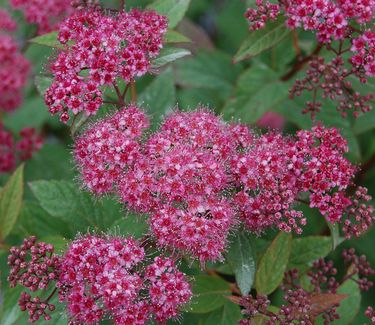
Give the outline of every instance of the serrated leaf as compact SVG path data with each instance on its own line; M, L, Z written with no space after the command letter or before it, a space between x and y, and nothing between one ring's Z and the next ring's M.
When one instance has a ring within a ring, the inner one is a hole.
M225 296L229 295L231 291L228 283L220 278L204 275L196 276L193 286L193 293L194 295L191 303L188 312L195 313L207 313L214 310L219 308L225 304L228 300Z
M229 301L227 301L223 307L209 314L209 315L205 322L206 325L226 325L237 324L238 321L241 317L241 311L239 306Z
M256 255L254 247L249 237L241 231L234 239L226 256L226 258L231 267L234 272L237 284L240 290L242 295L248 295L252 287L256 270Z
M347 298L342 301L336 311L340 315L340 319L331 323L334 325L347 325L352 324L352 321L359 311L361 304L361 292L357 283L353 279L348 279L338 288L337 293L340 294L347 295Z
M167 16L168 20L168 25L170 29L172 29L177 26L177 25L183 18L190 4L190 0L157 0L146 7L148 9L152 9L156 11L160 14Z
M59 42L57 38L58 36L58 32L56 31L38 36L29 40L29 42L33 43L50 47L55 48L63 48L63 45Z
M38 200L42 208L54 217L58 218L64 222L73 225L76 232L87 232L89 229L99 231L105 231L112 226L115 221L122 218L121 207L109 198L98 200L92 197L87 193L79 190L77 186L71 182L51 180L52 181L37 181L30 183L30 187L33 193Z
M291 255L290 253L288 268L297 268L306 267L312 262L320 258L323 258L329 254L331 250L332 246L332 241L330 237L326 236L310 236L301 238L293 239L292 244Z
M267 249L264 254L260 260L257 270L256 275L255 286L258 293L267 295L271 293L279 286L282 281L288 262L289 256L291 251L292 237L290 233L280 232L275 238Z
M140 95L138 99L138 104L144 107L152 117L152 124L154 128L159 124L163 117L168 111L173 109L176 104L176 95L174 83L174 78L173 74L172 69L168 68L167 70L155 78L151 83Z
M174 30L168 30L165 35L164 38L164 43L190 43L191 41L189 38L182 34Z
M160 52L159 56L152 61L152 68L159 68L167 64L175 61L186 56L190 55L192 53L188 50L180 48L179 48L166 47L168 48L163 48Z
M22 163L11 176L5 185L2 189L0 193L0 241L4 240L9 234L12 230L15 224L20 211L22 206L23 190L23 174L24 166Z
M45 93L52 83L53 79L51 77L39 75L40 76L35 76L34 81L34 82L39 94L40 94L43 98Z
M242 122L243 123L254 123L260 119L267 111L271 110L274 106L288 98L288 85L279 81L278 75L267 66L260 63L246 70L237 80L234 96L228 100L223 110L224 116L228 120L233 118Z
M348 297L348 295L346 294L340 294L324 293L320 293L318 294L313 294L310 298L311 305L311 309L309 310L309 314L310 314L315 317L316 317L340 303L340 302Z
M249 58L257 55L270 48L279 42L291 32L287 29L285 25L285 21L282 19L277 19L276 21L267 23L265 28L251 32L250 34L244 41L240 47L234 58L234 62L236 63Z
M177 61L175 72L177 84L183 87L190 88L202 88L215 90L215 96L224 99L232 93L233 85L242 69L242 66L234 66L230 56L224 53L218 51L206 52L201 51L195 56L182 61Z

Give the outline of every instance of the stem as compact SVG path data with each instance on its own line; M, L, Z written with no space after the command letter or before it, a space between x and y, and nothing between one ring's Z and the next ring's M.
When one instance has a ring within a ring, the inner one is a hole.
M286 81L292 78L296 73L302 69L304 65L308 62L322 50L323 46L323 44L319 43L316 47L311 54L303 58L296 62L289 72L288 72L284 75L281 78L282 81Z
M134 103L138 102L137 101L137 95L136 86L134 81L133 79L130 83L131 93L131 101Z
M125 0L120 0L119 5L119 10L122 11L124 9L125 5Z
M50 299L51 299L56 292L57 290L56 286L54 289L44 302L44 303L48 303Z
M125 106L123 105L125 104L123 95L120 90L116 83L114 81L113 85L119 100L118 104L121 106Z
M297 58L301 56L301 50L299 46L298 38L298 34L296 30L294 30L296 29L292 30L293 43L293 46L295 50Z

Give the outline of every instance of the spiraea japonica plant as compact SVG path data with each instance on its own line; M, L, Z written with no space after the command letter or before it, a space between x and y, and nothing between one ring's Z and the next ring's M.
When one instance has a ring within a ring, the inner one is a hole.
M375 324L374 257L372 250L375 218L373 209L375 150L373 98L374 56L374 0L248 1L171 0L113 1L66 0L34 1L1 0L0 21L0 324L106 324L129 325L164 324L269 324Z

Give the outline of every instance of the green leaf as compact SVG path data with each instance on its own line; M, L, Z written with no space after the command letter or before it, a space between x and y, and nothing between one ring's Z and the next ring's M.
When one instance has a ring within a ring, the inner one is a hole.
M205 275L201 275L196 277L193 286L193 293L194 295L190 307L188 311L192 313L206 313L221 307L229 300L225 296L230 294L231 291L228 283L220 278Z
M229 301L227 301L223 307L209 314L208 318L205 322L206 325L235 325L241 317L241 311L239 306Z
M234 66L229 55L218 51L214 51L212 52L200 52L195 56L176 63L176 82L181 86L189 88L201 88L217 90L216 95L225 98L231 94L233 86L243 66Z
M156 11L160 14L167 16L168 20L168 25L170 29L172 29L177 26L177 25L183 18L190 4L190 0L158 0L147 6L147 9L152 9Z
M153 80L149 86L145 88L138 98L138 103L146 108L148 112L152 117L153 126L155 127L159 124L163 117L163 115L172 110L176 103L176 95L174 83L174 78L172 69L168 68L168 69Z
M301 238L293 239L292 244L291 255L290 253L288 268L307 268L310 263L318 259L326 256L330 253L332 245L330 237L324 236L310 236Z
M167 48L163 48L160 52L159 56L152 61L152 68L159 68L167 64L175 61L183 57L187 56L191 54L191 52L185 49L180 48L176 48L168 47Z
M39 205L37 201L25 200L19 216L19 217L15 226L12 232L24 238L33 235L37 236L38 238L42 238L48 236L69 238L72 239L76 234L74 227L74 225L64 222L60 219L52 216Z
M272 109L274 106L288 98L288 85L279 81L278 75L267 66L260 63L246 70L238 79L236 86L234 95L226 104L223 111L224 115L227 120L234 118L241 121L243 123L254 123L262 117L264 113Z
M13 229L22 206L23 190L23 174L24 166L22 163L17 169L11 176L0 193L0 239L1 241L5 239Z
M31 127L40 128L43 124L52 119L50 114L43 100L40 96L37 95L32 97L27 98L20 108L16 110L11 114L7 114L4 118L4 125L8 128L15 132L19 132L26 127Z
M241 232L234 239L226 256L227 260L235 274L237 284L243 296L248 295L252 287L256 270L256 255L255 250L249 237L245 233Z
M74 184L67 181L60 181L52 180L50 181L37 181L30 183L31 190L40 203L41 207L47 211L52 216L58 218L72 227L75 232L87 232L89 229L97 231L105 231L112 226L115 221L122 218L121 207L109 198L98 200L92 197L87 193L82 191Z
M330 230L331 234L331 247L332 251L336 249L336 248L342 241L340 238L339 230L339 226L338 223L332 223L328 221L327 220L327 224Z
M36 77L35 75L34 82L36 87L40 95L44 98L44 95L45 93L52 83L53 79L50 77L41 75L37 75Z
M29 40L29 42L54 48L63 48L63 45L59 42L57 38L58 36L58 32L56 31L42 35L38 36Z
M340 315L340 319L331 323L334 325L347 325L352 324L352 321L359 311L361 304L361 293L359 287L357 283L351 279L348 279L338 288L337 293L340 294L345 294L349 296L342 301L336 311Z
M70 150L61 144L55 143L47 143L43 145L41 150L34 155L32 159L28 161L25 167L25 178L29 181L44 179L43 180L53 179L57 180L62 179L73 179L75 175L74 168L72 161L71 154ZM46 165L49 168L45 168Z
M251 32L250 34L244 41L240 47L234 58L234 62L236 63L241 61L255 56L270 48L279 42L291 32L285 27L285 22L282 18L277 20L266 24L265 28Z
M168 30L165 35L164 38L164 43L190 43L191 41L189 38L182 34L174 30Z
M258 293L267 295L273 292L281 283L287 266L290 253L291 252L292 238L291 234L286 233L281 231L275 238L267 249L265 253L260 260L256 274L255 286Z
M374 109L369 112L365 113L355 120L353 128L354 134L358 135L373 129L375 128L375 109Z

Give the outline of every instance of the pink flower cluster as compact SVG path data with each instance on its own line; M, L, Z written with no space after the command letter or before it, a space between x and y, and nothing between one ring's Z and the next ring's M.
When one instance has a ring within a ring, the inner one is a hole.
M256 9L252 8L248 8L245 14L245 18L246 17L250 23L250 30L257 30L263 28L268 20L275 20L280 13L280 5L271 3L268 0L264 5L263 0L256 0Z
M11 36L1 33L0 34L0 63L1 61L0 70L0 110L11 111L18 107L22 101L22 88L26 85L28 74L29 76L30 64L20 52L17 44Z
M170 258L156 257L150 265L145 265L146 257L143 249L136 240L113 237L101 237L89 235L78 239L71 243L61 262L58 284L60 302L66 302L69 316L73 324L97 324L100 320L110 317L117 324L125 324L144 325L149 319L153 319L159 323L165 323L168 319L175 318L179 315L179 308L188 302L192 294L189 283L183 273L179 272Z
M10 31L14 31L17 29L17 25L15 21L12 18L7 11L1 8L0 9L0 30Z
M271 226L287 232L293 231L300 233L307 220L301 212L292 208L304 196L310 196L310 208L318 208L322 215L331 222L345 222L344 230L347 236L357 236L368 229L373 222L372 207L359 203L370 198L361 192L365 191L360 188L352 199L346 192L351 183L356 169L344 156L348 149L347 144L336 129L317 126L308 131L299 131L295 137L287 137L271 132L259 136L252 134L245 125L227 124L210 112L202 108L188 113L176 112L167 117L159 131L153 134L144 143L136 139L147 126L146 120L142 112L132 106L100 122L82 134L76 144L75 155L84 183L93 193L102 194L110 191L116 193L127 207L137 212L148 213L152 232L159 246L193 256L203 262L220 259L226 247L229 231L241 220L250 230L259 234ZM120 128L116 126L118 116L126 116L128 122L123 124L139 127L139 132L132 131L130 127ZM119 138L123 146L116 143Z
M199 259L202 264L208 260L215 260L220 259L227 243L227 237L230 230L236 222L235 212L228 199L223 193L227 188L230 181L228 160L235 152L241 140L250 142L251 136L248 130L244 128L232 128L208 111L200 109L194 112L186 113L177 112L169 116L161 126L161 130L152 135L144 146L144 156L135 164L134 169L125 174L120 181L119 196L127 206L137 211L150 213L150 225L159 245L174 250L189 254Z
M112 192L118 180L127 169L132 167L137 159L140 157L140 147L139 140L142 134L143 130L149 127L149 122L147 117L141 110L131 104L130 106L124 108L109 118L100 121L96 123L86 132L75 141L75 159L81 173L82 179L87 189L98 195Z
M353 39L352 43L351 52L357 53L350 58L350 63L351 62L353 66L359 69L363 68L367 76L371 77L375 77L375 31L367 30L361 35L357 38Z
M157 56L162 45L162 38L167 29L167 18L151 11L141 11L134 9L129 12L121 12L114 16L107 15L96 9L88 10L79 10L63 22L60 27L58 39L65 47L58 55L55 61L50 65L55 80L45 94L45 101L52 114L60 114L60 119L65 123L69 118L69 113L77 114L82 111L89 115L95 114L103 102L103 87L116 86L116 80L121 79L129 82L138 76L143 76L151 67L150 59Z
M12 133L4 129L3 125L0 122L0 173L4 173L12 171L16 166L17 160L25 161L31 158L34 152L38 151L42 147L43 141L42 137L38 134L34 128L25 128L20 131L20 139L16 142Z
M72 11L71 0L51 0L47 1L39 0L10 0L9 2L13 9L21 10L24 14L27 22L38 26L38 32L41 34L46 33L56 28L61 19L66 15Z

